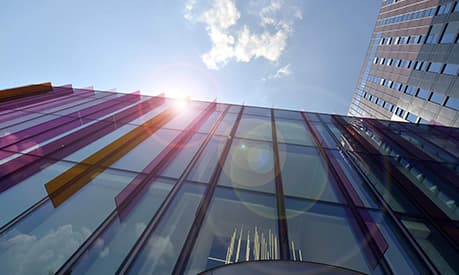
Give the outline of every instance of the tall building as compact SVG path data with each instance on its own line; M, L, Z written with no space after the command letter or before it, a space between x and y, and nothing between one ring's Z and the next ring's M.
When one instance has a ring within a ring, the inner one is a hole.
M353 116L367 117L422 123L438 124L448 126L459 127L459 37L459 1L445 0L383 0L366 56L348 113Z
M412 124L381 120L189 100L185 101L162 97L78 89L67 86L55 87L45 84L0 91L0 274L198 274L296 274L310 272L317 274L455 274L459 272L459 209L457 205L459 182L459 129L441 126Z

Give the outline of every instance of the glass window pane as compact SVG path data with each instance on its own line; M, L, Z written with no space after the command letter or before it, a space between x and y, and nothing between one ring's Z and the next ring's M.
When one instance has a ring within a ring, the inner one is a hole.
M227 136L229 135L235 122L238 115L239 114L231 113L227 113L221 122L215 133L216 135L220 135Z
M281 119L276 119L276 123L277 137L278 143L288 143L304 145L315 146L315 143L312 136L306 128L307 127L304 122L300 121L287 120Z
M379 230L388 244L388 248L384 254L385 258L392 269L397 271L398 274L430 274L427 270L423 269L421 264L414 254L406 240L398 231L393 223L388 218L384 216L382 212L368 211Z
M440 272L440 274L455 274L459 268L457 260L459 257L458 253L448 244L437 230L421 220L409 219L401 219L403 225L407 228L418 243Z
M269 117L270 119L271 113L271 109L267 108L249 107L244 107L244 112L242 113L249 115L255 115Z
M139 125L149 120L160 113L166 110L166 109L171 106L166 102L164 103L150 111L149 111L133 120L134 121L128 122L131 124Z
M239 113L242 107L238 105L232 105L228 111L228 112L233 113Z
M274 166L272 145L270 143L251 141L239 139L235 139L229 152L223 167L223 170L220 176L218 184L232 187L273 193L275 189L274 186Z
M275 115L276 119L279 118L288 119L292 119L303 120L303 118L300 112L295 111L279 110L274 110Z
M134 263L129 270L129 274L171 274L191 226L194 220L198 206L205 188L203 185L185 184L177 194L155 230L149 238L147 242L135 259Z
M94 153L98 151L123 135L134 129L136 127L133 125L125 125L121 127L106 135L87 145L73 153L63 159L78 162L82 161Z
M8 222L27 209L40 200L48 195L44 186L47 182L73 166L74 164L63 162L58 162L56 163L44 168L39 172L24 180L13 187L1 193L0 194L0 210L0 228Z
M58 116L50 115L45 115L37 117L38 116L34 115L34 118L30 120L5 128L1 129L0 132L0 137L7 136L13 134L17 132L37 125L58 118Z
M236 191L231 189L221 188L217 188L191 255L186 272L188 274L195 274L214 267L232 263L247 261L260 260L279 259L279 249L277 229L277 218L276 201L273 195L258 194L245 191Z
M206 135L200 133L193 135L189 142L181 148L179 153L175 156L173 161L167 165L167 166L161 174L161 175L174 178L179 178L191 160L198 149L205 139Z
M336 148L338 147L334 139L329 133L325 125L321 123L313 122L312 124L315 129L316 129L320 136L319 138L321 139L321 145L324 147L332 148Z
M287 198L285 201L291 254L293 260L300 261L309 261L343 267L369 274L370 270L363 255L362 246L363 240L359 241L353 231L348 217L348 213L344 208L334 205L329 205L317 202L312 203L304 200Z
M210 141L195 164L190 173L188 177L189 180L197 181L205 183L208 183L215 169L220 158L220 155L226 143L227 139L226 137L214 136Z
M324 164L317 149L310 147L305 147L293 145L283 144L279 146L280 163L284 194L287 196L306 198L314 200L321 200L339 202L339 200L332 185L334 183L332 178Z
M444 96L444 95L434 92L433 92L431 97L430 100L430 101L438 104L442 104Z
M446 64L445 69L444 68L443 74L454 75L455 77L458 73L459 69L459 65L457 64Z
M250 115L243 115L239 124L236 134L237 137L253 139L265 140L270 141L272 140L272 134L271 119L269 118L262 117Z
M95 242L85 253L80 260L72 270L72 274L115 274L119 265L127 255L129 251L147 226L148 223L153 217L172 188L174 181L162 179L156 179L149 187L132 209L121 219L116 219L103 234Z
M137 174L110 170L106 170L65 201L55 209L52 202L48 201L29 215L0 237L0 274L52 274L61 266L90 235L96 228L115 208L114 198Z
M163 126L165 128L181 130L185 129L193 120L195 118L199 115L199 111L195 110L187 109L183 109L178 112L174 118Z
M344 172L345 176L348 178L365 207L377 208L378 206L375 201L374 197L364 181L351 164L345 157L341 151L329 150L332 156L333 155L335 159L338 163L340 167Z
M198 132L207 133L209 133L212 128L219 117L221 113L219 112L213 112L203 124L199 129Z
M140 172L162 151L169 143L172 139L176 137L179 133L178 131L163 129L156 132L150 136L145 140L114 163L110 167L127 170Z

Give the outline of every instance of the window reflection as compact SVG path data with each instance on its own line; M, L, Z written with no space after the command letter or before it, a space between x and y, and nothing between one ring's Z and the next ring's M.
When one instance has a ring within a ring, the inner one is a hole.
M271 141L272 139L272 135L271 118L260 117L251 115L243 115L239 124L236 134L237 137L262 140Z
M228 138L214 135L211 139L201 155L190 172L188 179L193 181L197 181L205 183L208 183L220 159L220 154L221 154Z
M205 138L205 135L197 133L197 134L193 135L191 139L184 145L180 148L180 152L176 155L171 163L166 166L165 170L161 174L161 175L174 178L179 178L191 160L198 149L201 145Z
M210 132L210 131L214 125L218 118L221 114L220 112L213 112L207 119L199 129L198 132L206 133Z
M300 261L309 261L344 267L366 273L369 273L369 268L363 255L362 246L361 242L355 236L350 223L346 210L340 206L323 204L318 202L312 203L304 200L287 198L285 200L291 255L293 260Z
M396 270L400 274L429 274L429 272L425 269L423 264L420 259L416 257L414 252L411 247L398 231L392 221L387 218L382 212L372 211L368 211L376 225L382 234L384 238L388 243L388 248L384 254L384 256L392 270Z
M126 154L114 163L110 167L121 169L140 172L168 145L170 141L174 139L179 133L179 131L163 129L160 129L151 135L133 149Z
M238 115L233 113L227 113L221 122L215 133L216 135L220 135L227 136L229 135Z
M315 146L315 142L310 133L306 128L305 123L301 121L297 121L280 119L276 119L277 139L279 143L289 143L303 145Z
M0 218L0 228L8 222L24 211L43 198L47 196L47 192L43 186L49 181L73 166L75 164L64 162L58 162L47 167L43 167L41 171L31 176L0 194Z
M78 263L72 269L72 274L114 274L120 264L127 255L129 251L153 217L172 187L175 182L162 179L156 179L150 186L133 208L127 213L123 219L116 219L104 233L95 242L85 253Z
M455 270L459 270L459 267L456 259L459 257L457 253L443 238L439 232L427 224L420 220L410 219L406 218L402 220L403 225L409 230L411 234L416 240L440 272L440 274L455 274Z
M300 112L296 111L278 110L274 110L275 117L277 118L286 119L290 119L303 120L303 118Z
M205 188L203 185L185 184L175 197L164 216L162 218L158 226L149 238L139 254L136 257L134 262L129 271L129 274L171 274L186 238L189 230L194 220L198 206Z
M258 260L279 259L280 254L278 240L275 196L271 195L258 194L245 191L236 191L224 188L217 188L203 224L189 261L186 274L196 274L210 268L222 265L246 261Z
M48 201L11 228L0 237L0 274L52 274L62 265L102 222L115 207L114 198L137 174L107 170L95 178L78 192L68 199L57 208L53 207L52 202Z
M284 194L289 196L312 199L315 200L324 200L328 201L339 202L339 200L332 185L334 184L332 177L325 167L318 150L316 148L285 144L279 144L279 151L281 172Z
M245 140L241 139L235 139L229 152L219 179L218 184L232 187L267 192L274 193L274 166L272 145L270 143Z
M244 108L244 114L250 115L265 116L265 117L270 118L271 114L271 109L267 108L252 107L248 107L248 106Z

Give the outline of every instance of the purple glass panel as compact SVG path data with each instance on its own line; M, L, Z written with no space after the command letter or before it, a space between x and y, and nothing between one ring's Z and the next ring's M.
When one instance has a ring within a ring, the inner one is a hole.
M52 99L71 94L73 93L73 89L71 87L69 88L53 87L53 88L52 92L44 94L40 94L32 97L28 97L10 101L0 105L0 110L4 110L23 107L41 102Z
M139 99L138 95L127 94L118 98L115 98L87 108L80 111L69 114L70 115L57 118L13 134L8 135L0 138L0 148L9 151L18 152L45 141L87 123L92 120L88 119L83 120L80 118L90 115L93 120L104 116L110 113L133 103ZM8 157L3 154L0 153L0 159Z
M82 148L88 144L111 132L156 107L164 103L164 98L162 93L160 96L149 99L114 115L118 119L102 120L59 139L34 150L28 153L31 155L37 155L47 157L38 159L25 155L18 157L7 163L10 167L7 173L0 169L2 176L7 175L2 180L0 184L0 192L4 191L40 170L42 166L50 164Z
M88 91L79 94L81 95L76 95L72 94L55 99L49 102L45 102L36 106L31 107L24 110L25 111L33 113L36 112L42 112L49 109L59 107L69 103L80 103L78 102L84 100L95 94L93 92ZM24 116L13 111L9 113L4 115L0 119L0 123L5 121L9 121Z

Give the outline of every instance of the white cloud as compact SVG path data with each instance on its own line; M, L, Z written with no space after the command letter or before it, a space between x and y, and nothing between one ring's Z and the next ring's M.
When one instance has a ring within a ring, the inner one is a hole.
M0 260L0 264L3 274L53 274L65 261L84 241L92 232L86 228L82 228L81 231L75 230L71 224L59 226L56 230L51 230L41 237L33 235L18 233L11 233L11 236L7 236L0 240L0 251L3 251Z
M213 0L210 6L205 8L200 14L194 15L198 0L189 0L185 5L185 12L184 16L187 20L197 22L204 23L212 44L211 50L201 56L202 60L208 68L217 70L231 60L239 62L249 62L255 58L263 58L269 61L277 62L287 46L287 39L291 35L295 21L302 19L301 10L295 6L286 6L283 0L272 0L260 2L258 1L255 5L262 5L260 11L257 15L261 31L255 32L253 26L251 27L246 24L238 24L241 18L241 14L233 0Z
M281 78L286 77L292 74L291 67L291 65L289 64L286 65L280 68L274 73L265 78L261 79L265 81L268 80L273 79L277 79Z

